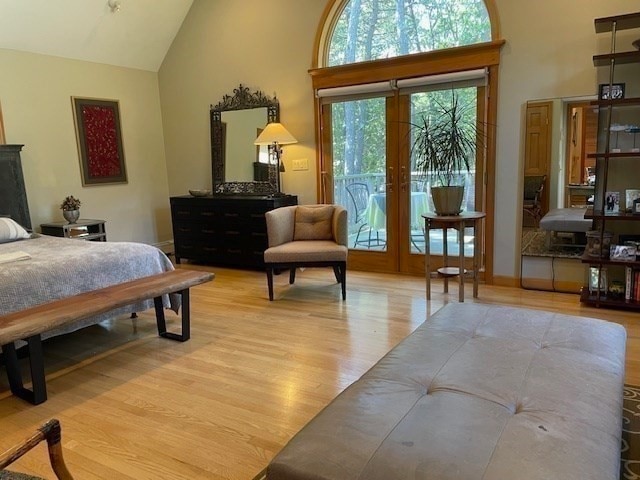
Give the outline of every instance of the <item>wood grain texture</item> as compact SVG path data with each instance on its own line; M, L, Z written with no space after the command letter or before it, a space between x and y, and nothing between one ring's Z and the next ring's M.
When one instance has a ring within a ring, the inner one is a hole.
M213 274L186 270L175 270L118 284L40 305L24 310L0 316L0 346L5 344L51 330L67 324L107 312L110 310L186 289L213 279Z
M140 314L135 332L128 318L96 325L75 333L47 340L44 345L49 401L36 407L11 396L4 372L0 373L0 451L10 447L49 418L58 418L62 426L65 463L76 479L250 479L261 471L290 438L338 394L445 303L457 301L457 285L451 285L449 294L443 294L441 281L435 281L431 302L426 305L424 277L348 271L348 300L340 300L340 289L330 269L307 269L297 274L295 285L289 286L287 273L275 277L276 302L268 302L265 273L185 265L187 269L216 272L216 280L191 289L192 339L180 345L158 337L153 310ZM553 293L481 285L478 299L465 298L466 302L505 304L611 320L628 328L626 383L640 384L640 330L638 313L582 307L577 295ZM52 477L45 447L34 449L14 464L16 470ZM179 317L169 314L169 323L179 323Z

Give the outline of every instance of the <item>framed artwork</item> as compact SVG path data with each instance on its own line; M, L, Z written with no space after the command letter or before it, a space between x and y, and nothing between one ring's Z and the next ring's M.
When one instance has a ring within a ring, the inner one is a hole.
M616 99L620 99L624 98L625 90L625 83L613 83L611 86L611 93L609 84L599 84L599 94L598 98L602 100Z
M625 209L628 210L633 210L634 202L636 200L640 197L640 189L628 189L626 190L625 191Z
M605 195L605 214L618 214L620 209L620 193L618 192L607 191Z
M83 186L122 183L127 183L127 179L119 112L119 104L117 100L109 100L72 97L72 101L81 169L82 182Z

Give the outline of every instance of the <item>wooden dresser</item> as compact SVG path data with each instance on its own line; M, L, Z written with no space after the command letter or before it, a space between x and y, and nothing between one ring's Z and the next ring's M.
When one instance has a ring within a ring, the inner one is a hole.
M198 197L186 196L178 196L170 198L176 262L180 263L181 259L186 259L221 265L260 269L264 267L263 254L268 245L264 213L277 207L297 205L297 196L286 195L281 197L241 196Z

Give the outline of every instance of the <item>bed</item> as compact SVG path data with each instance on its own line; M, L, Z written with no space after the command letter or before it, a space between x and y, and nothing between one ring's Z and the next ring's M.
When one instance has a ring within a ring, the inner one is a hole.
M0 244L0 259L4 259L0 266L0 316L38 304L134 279L172 270L173 266L164 253L155 247L139 243L123 242L94 242L32 234L30 238ZM153 308L153 301L151 300L116 310L91 319L43 334L43 338L66 333L121 315ZM164 298L164 306L177 311L179 307L179 297Z

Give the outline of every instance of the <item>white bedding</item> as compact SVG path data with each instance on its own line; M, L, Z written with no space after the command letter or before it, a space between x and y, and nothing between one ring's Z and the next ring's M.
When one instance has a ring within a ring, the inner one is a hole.
M12 312L57 299L142 277L173 270L173 266L164 253L155 247L139 243L123 242L94 242L47 236L42 235L29 239L0 244L0 255L4 255L8 258L18 253L31 257L25 259L0 264L0 316ZM83 321L65 328L44 334L43 338L72 331L125 313L138 312L153 307L153 299L131 306L122 308L94 318ZM165 306L169 306L176 311L179 307L179 298L171 295L171 300L165 297Z

